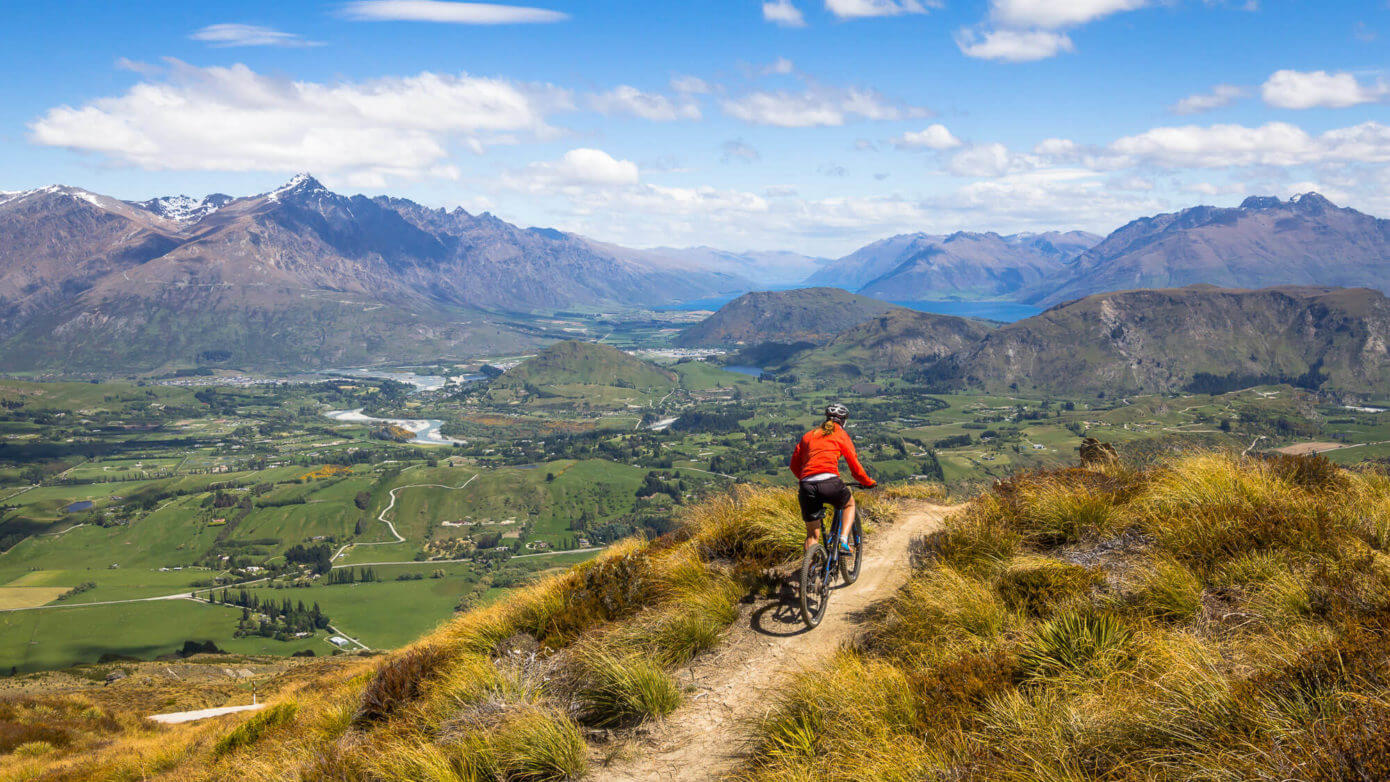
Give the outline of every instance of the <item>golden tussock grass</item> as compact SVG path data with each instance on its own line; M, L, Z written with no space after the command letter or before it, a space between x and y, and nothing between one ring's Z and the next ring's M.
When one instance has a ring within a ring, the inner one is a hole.
M269 709L251 715L169 728L129 722L83 733L80 742L17 734L14 746L27 749L0 757L0 780L163 779L181 782L254 779L347 782L497 780L540 782L577 778L585 773L590 752L584 726L629 726L670 714L683 696L670 671L717 644L761 570L799 557L804 533L793 493L783 489L741 487L688 509L678 532L653 542L636 539L616 543L591 560L517 590L499 603L462 614L412 645L377 659L342 666L284 692ZM860 504L866 524L884 520L892 513L892 502L864 495Z
M1390 777L1390 555L1390 482L1382 475L1340 469L1317 457L1259 459L1200 453L1180 456L1138 470L1123 466L1024 474L996 485L925 543L918 572L869 628L862 643L797 680L758 728L758 749L740 774L748 780L853 779L1108 780L1171 782L1191 780L1366 780Z

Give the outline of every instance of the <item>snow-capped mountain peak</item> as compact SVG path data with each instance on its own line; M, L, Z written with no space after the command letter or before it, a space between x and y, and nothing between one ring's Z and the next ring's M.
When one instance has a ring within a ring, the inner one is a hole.
M200 200L186 195L167 196L136 203L135 205L161 217L179 222L195 222L204 218L216 211L233 199L225 194L212 194Z
M12 202L16 202L36 195L63 195L84 200L99 207L108 208L110 204L103 202L104 197L76 187L56 184L23 191L0 192L0 205Z
M268 194L268 198L279 201L282 196L293 194L298 195L326 194L331 192L309 173L303 172L296 175L286 183Z

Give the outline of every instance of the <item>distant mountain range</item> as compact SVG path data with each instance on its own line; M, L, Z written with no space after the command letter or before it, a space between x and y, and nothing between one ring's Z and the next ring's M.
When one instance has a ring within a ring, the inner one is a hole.
M526 348L564 337L529 315L569 308L638 308L740 294L805 277L818 290L785 298L746 298L680 338L681 344L826 343L845 329L894 312L886 303L955 299L1057 304L1108 291L1213 284L1239 289L1289 285L1390 288L1390 222L1335 205L1315 193L1288 200L1252 197L1236 208L1199 207L1134 221L1105 238L1081 232L1002 235L994 233L910 234L884 239L834 261L786 252L728 252L707 247L632 249L552 229L517 227L491 215L428 208L400 198L339 195L305 174L256 196L162 197L135 203L60 185L0 195L0 365L11 371L86 373L144 372L195 365L267 369L301 369L480 355ZM899 313L892 324L907 328L909 318Z
M822 345L803 344L796 352L744 349L742 355L768 355L766 368L793 371L806 378L876 378L885 375L905 378L931 388L1078 396L1191 391L1218 392L1262 384L1286 383L1370 395L1383 394L1390 385L1390 299L1370 289L1287 287L1252 290L1223 289L1202 285L1178 289L1144 290L1099 294L1052 308L1039 315L1005 326L896 308L847 327ZM804 290L764 295L784 300L761 302L764 311L805 302ZM773 341L777 332L768 329L761 336ZM717 313L706 322L725 320ZM687 331L699 333L701 323Z
M1310 193L1285 201L1271 197L1252 197L1236 208L1197 207L1136 220L1104 238L1080 232L1013 235L961 233L944 236L911 233L875 242L825 266L806 280L806 285L832 285L891 302L956 299L1017 301L1048 306L1101 292L1207 284L1239 288L1259 288L1283 285L1361 287L1390 291L1390 222L1335 205L1319 194Z
M532 344L540 336L508 319L508 314L575 306L642 306L737 292L754 286L746 279L549 229L519 228L489 215L427 208L403 199L336 195L309 175L299 175L277 190L251 197L161 198L134 204L65 185L0 195L0 363L12 370L148 370L171 364L212 363L290 368L310 368L408 358L484 353Z
M754 251L734 252L707 247L679 248L659 247L646 252L683 264L689 268L705 269L751 280L761 286L783 286L799 284L832 261L828 259L808 256L786 251Z
M942 236L925 234L900 235L874 243L825 266L806 280L806 285L833 285L885 300L904 301L952 299L1011 299L1062 270L1071 259L1102 240L1099 236L1082 232L1002 235L994 233L958 233Z
M1074 259L1065 268L1021 297L1027 301L1051 305L1105 291L1207 284L1243 288L1258 288L1281 285L1368 287L1390 292L1390 222L1347 208L1340 208L1314 192L1285 201L1266 197L1251 197L1238 208L1197 207L1133 221Z

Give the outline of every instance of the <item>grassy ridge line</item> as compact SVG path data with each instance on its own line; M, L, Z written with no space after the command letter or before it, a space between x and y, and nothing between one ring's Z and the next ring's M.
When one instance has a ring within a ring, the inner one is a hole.
M381 662L343 667L278 699L272 720L257 714L229 733L225 721L154 733L142 726L122 729L110 747L36 748L0 759L0 779L76 780L89 778L199 780L422 780L561 779L582 775L589 759L586 728L631 726L674 710L684 694L668 672L718 643L723 629L738 616L737 604L768 568L799 556L803 532L793 495L785 490L743 487L689 510L680 531L651 543L633 539L613 546L601 556L519 591L505 601L462 615ZM867 497L860 504L870 521L891 512L890 504Z
M1119 466L1025 474L996 485L926 543L923 565L858 647L798 676L757 730L755 753L739 776L745 782L955 779L1012 781L1365 780L1390 778L1390 530L1390 476L1341 470L1321 458L1242 459L1227 455L1190 455L1141 471Z

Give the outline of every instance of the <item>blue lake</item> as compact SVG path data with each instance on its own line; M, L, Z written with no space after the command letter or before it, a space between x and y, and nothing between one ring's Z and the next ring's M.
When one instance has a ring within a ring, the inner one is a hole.
M1043 309L1035 306L1013 302L990 301L924 300L889 302L922 312L1007 322L1015 322L1040 313ZM721 296L698 299L654 307L658 311L716 310L742 294L729 294Z
M95 506L93 501L77 501L70 504L64 508L64 512L71 513L79 512L89 510Z
M899 305L924 312L946 315L984 319L1005 322L1015 322L1041 313L1044 309L1032 305L1010 302L986 301L982 302L970 301L951 301L909 301L891 302Z
M728 371L757 378L763 374L763 370L757 367L742 365L726 365L722 368Z

